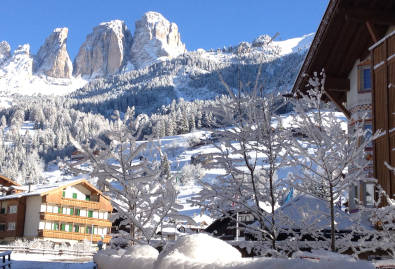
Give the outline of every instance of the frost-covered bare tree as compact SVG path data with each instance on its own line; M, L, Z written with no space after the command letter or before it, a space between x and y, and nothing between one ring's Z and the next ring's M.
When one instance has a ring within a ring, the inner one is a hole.
M369 137L362 127L363 122L355 121L352 128L347 131L342 125L343 121L338 118L335 113L327 110L322 100L325 93L325 75L323 71L319 76L315 74L309 81L310 87L306 94L298 92L298 97L293 100L295 115L292 122L294 130L298 130L304 138L302 139L292 138L292 146L288 151L291 162L297 168L289 176L295 188L300 191L324 200L329 203L330 213L331 240L330 247L332 251L336 251L335 233L336 229L334 204L343 193L352 187L370 179L367 176L365 169L368 163L365 157L365 148L377 135Z
M144 126L145 118L137 116L134 120L132 110L125 115L123 122L119 117L119 113L115 113L112 130L104 135L112 142L108 144L99 139L95 140L96 146L92 149L87 145L82 145L74 141L75 146L83 153L84 157L81 161L71 164L73 171L80 173L88 173L93 177L98 177L98 184L111 199L115 211L114 218L122 220L120 224L130 227L130 239L136 243L142 239L148 243L155 235L162 222L169 218L174 219L178 217L177 208L181 208L176 204L177 192L173 185L173 178L163 174L160 167L160 153L152 141L139 142L136 138L141 136L141 131ZM83 163L89 163L90 170L83 167Z
M351 214L354 221L351 232L336 242L339 252L349 251L351 249L354 257L358 258L359 255L369 253L381 253L381 255L390 256L395 259L395 225L394 221L395 217L395 205L394 203L380 185L376 185L376 190L377 198L374 202L373 206L368 207L361 205L358 206L358 212Z
M271 95L262 96L258 78L250 91L244 90L246 85L240 85L238 94L223 81L232 99L213 108L213 114L229 127L216 130L213 135L219 140L215 145L217 152L205 157L209 161L207 165L223 169L224 173L211 182L201 181L203 188L199 195L198 204L215 214L231 218L237 222L238 213L248 213L253 215L256 221L254 225L250 225L240 222L240 227L254 234L259 240L260 244L257 244L257 249L262 255L268 252L276 253L276 240L279 230L276 224L275 209L284 196L285 184L278 176L279 169L285 165L284 156L286 152L287 134L282 126L281 117L277 116L275 112L282 104L282 97ZM264 243L269 238L270 246Z

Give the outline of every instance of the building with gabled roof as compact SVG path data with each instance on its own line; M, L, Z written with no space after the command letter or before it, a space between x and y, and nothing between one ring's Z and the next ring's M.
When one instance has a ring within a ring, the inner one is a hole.
M4 239L27 238L25 239L41 238L55 240L73 240L77 241L84 240L88 240L94 242L102 241L108 243L111 237L109 235L112 224L109 218L112 211L112 206L109 198L103 195L101 191L84 179L58 182L53 184L39 185L32 186L31 191L27 190L9 195L0 196L0 238Z
M325 98L335 104L346 116L349 120L350 129L356 121L361 121L364 114L368 115L364 122L364 127L373 131L381 130L385 133L366 148L366 156L372 163L366 172L371 178L376 178L378 182L391 198L395 200L395 175L390 172L385 163L395 166L395 137L395 1L391 0L330 0L329 4L317 31L314 39L299 73L293 87L293 92L299 90L303 92L308 88L307 78L315 72L325 71ZM373 205L375 194L374 181L364 183L351 190L350 210L355 206L353 197L358 198L367 206Z
M7 195L9 194L21 192L21 185L11 179L4 176L0 175L0 195Z

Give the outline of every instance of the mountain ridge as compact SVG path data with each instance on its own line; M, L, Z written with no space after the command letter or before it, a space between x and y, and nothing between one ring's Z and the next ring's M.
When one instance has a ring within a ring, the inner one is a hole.
M68 28L57 28L48 37L36 55L31 54L29 44L19 46L12 54L9 44L4 41L0 43L0 96L8 96L16 93L24 95L40 94L49 95L67 95L85 86L96 79L109 79L113 76L118 76L132 72L139 72L160 63L170 62L178 58L182 61L192 58L201 58L197 61L205 62L207 66L212 66L238 64L255 64L277 59L292 53L304 53L312 41L313 33L304 36L283 41L271 41L271 37L267 35L261 35L251 42L242 42L237 45L213 51L207 51L200 49L193 51L187 51L182 41L176 24L170 22L159 13L155 12L146 12L140 20L136 21L136 29L133 36L123 21L117 20L101 23L87 36L87 40L81 45L80 51L72 63L66 48ZM186 65L185 69L190 69L187 73L211 72L210 68L200 68L194 70ZM172 78L177 88L186 79L181 76Z

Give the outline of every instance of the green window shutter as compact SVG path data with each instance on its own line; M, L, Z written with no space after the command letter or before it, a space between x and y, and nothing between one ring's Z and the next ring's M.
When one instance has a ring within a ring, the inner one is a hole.
M89 210L91 211L88 211L88 217L92 218L93 216L93 211Z
M64 190L62 193L62 197L65 198L66 194L66 192Z
M58 213L61 214L62 214L62 207L58 207Z
M59 230L59 224L58 223L54 223L54 230Z
M74 208L70 208L70 215L73 215L74 213Z
M74 225L74 230L75 232L79 232L79 226L78 225Z
M76 215L79 216L80 216L80 209L76 209Z
M90 201L90 195L86 195L86 201Z
M89 230L87 226L85 229L85 233L89 233Z
M72 196L73 199L77 199L77 193L73 193Z
M72 228L73 228L71 224L69 224L69 228L68 231L71 232L72 232Z
M61 231L65 231L65 224L61 224L61 225L60 228L61 226Z

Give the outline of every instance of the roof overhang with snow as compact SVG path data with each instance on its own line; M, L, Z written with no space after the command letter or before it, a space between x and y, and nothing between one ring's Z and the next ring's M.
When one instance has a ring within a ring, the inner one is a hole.
M386 33L390 25L395 25L395 0L330 0L329 4L323 17L307 55L294 84L292 91L295 92L298 90L305 92L308 81L306 75L310 76L315 72L320 72L324 68L326 75L325 89L326 91L326 98L333 102L349 117L349 113L344 107L343 103L346 102L346 95L350 88L350 83L348 76L357 59L365 59L369 54L369 47L382 38Z
M5 187L14 186L21 186L21 185L10 179L4 176L0 175L0 185L7 186Z

